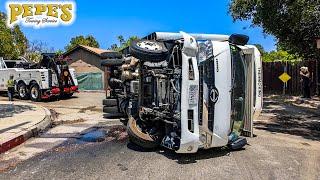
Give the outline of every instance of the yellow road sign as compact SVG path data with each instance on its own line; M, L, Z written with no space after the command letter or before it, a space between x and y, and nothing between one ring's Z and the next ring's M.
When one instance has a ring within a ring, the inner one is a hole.
M289 75L285 72L283 74L279 76L279 79L284 83L285 83L291 79L291 76Z

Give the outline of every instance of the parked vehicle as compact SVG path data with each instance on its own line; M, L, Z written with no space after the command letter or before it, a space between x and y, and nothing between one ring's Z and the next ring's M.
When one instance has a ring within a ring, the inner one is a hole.
M32 68L43 68L50 69L57 78L58 84L58 86L60 90L60 96L65 97L71 97L74 93L78 92L78 82L76 78L76 74L75 69L69 67L67 61L69 60L60 56L60 57L55 55L55 53L42 53L43 59Z
M20 99L29 99L29 98L33 101L38 101L49 98L63 95L70 96L78 90L77 81L75 77L75 73L74 69L69 69L61 63L52 59L48 54L43 54L43 58L40 63L34 64L30 63L23 58L20 60L3 60L3 58L0 58L0 91L7 91L6 82L12 74L16 83L15 89Z
M249 40L248 36L234 34L230 36L209 34L163 33L156 32L137 42L133 42L129 49L129 53L123 60L105 60L102 64L111 68L109 82L111 89L122 89L122 93L116 95L118 108L128 116L127 130L131 141L145 148L153 148L161 145L180 153L196 153L200 147L206 149L216 147L228 146L232 149L239 149L246 145L248 141L240 135L253 136L253 117L259 115L262 107L262 75L260 54L257 48L246 44Z

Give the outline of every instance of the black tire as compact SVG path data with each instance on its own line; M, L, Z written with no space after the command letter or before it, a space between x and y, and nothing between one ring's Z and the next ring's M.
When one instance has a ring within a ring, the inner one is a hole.
M25 83L22 82L17 85L17 90L19 98L23 100L27 100L29 97L27 86L26 87Z
M108 60L104 60L101 62L101 66L121 66L124 62L124 60L122 59L106 59Z
M122 58L122 54L118 52L103 52L105 53L101 53L100 57L103 59L121 59Z
M134 57L144 61L157 62L165 61L168 55L168 51L163 42L154 41L148 40L143 40L139 41L133 41L129 49L131 55L134 56ZM153 45L155 49L150 49L141 47L141 44L150 44L150 48Z
M106 106L103 107L103 112L106 113L119 113L118 108L117 106L110 107Z
M103 114L103 118L110 119L115 119L127 117L125 114L121 113L105 113L107 114Z
M141 130L138 126L138 124L136 120L132 117L130 117L127 123L127 132L129 136L129 140L133 143L146 149L153 149L158 147L159 145L150 135L143 132Z
M65 99L66 97L67 99L72 97L73 95L73 93L68 93L70 94L65 94L63 95Z
M118 105L117 100L118 99L104 99L103 101L103 105L107 107L111 107L116 106Z
M30 87L30 92L29 90L30 94L30 99L35 102L39 102L41 99L41 93L40 88L38 84L32 84Z

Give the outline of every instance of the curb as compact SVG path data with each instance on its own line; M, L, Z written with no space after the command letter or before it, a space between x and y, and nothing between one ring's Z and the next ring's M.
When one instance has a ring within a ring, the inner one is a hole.
M29 138L37 136L42 130L44 130L50 126L51 126L52 122L51 112L46 108L42 107L41 107L45 112L45 116L43 120L27 129L17 134L16 137L13 138L6 142L2 142L0 145L0 154L5 152L23 143L29 139Z

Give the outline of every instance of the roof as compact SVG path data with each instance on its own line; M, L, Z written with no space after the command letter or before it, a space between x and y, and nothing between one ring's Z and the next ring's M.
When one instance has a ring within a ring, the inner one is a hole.
M78 45L76 46L70 50L64 53L64 54L62 55L67 56L75 51L79 49L83 49L92 53L97 54L95 55L100 56L104 53L117 53L116 51L103 49L91 47L83 45Z

